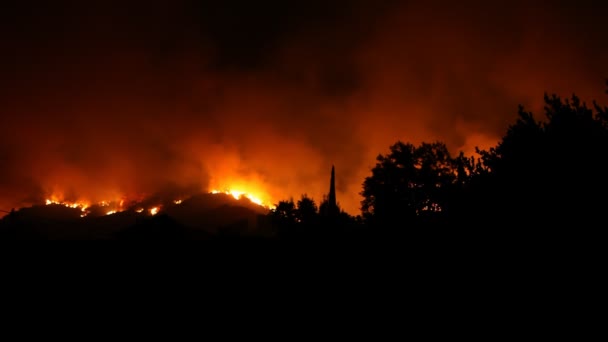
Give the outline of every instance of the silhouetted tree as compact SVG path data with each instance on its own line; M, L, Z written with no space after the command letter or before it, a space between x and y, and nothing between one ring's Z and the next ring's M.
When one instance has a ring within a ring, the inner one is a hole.
M476 193L478 208L497 222L505 222L513 226L522 225L556 231L565 224L573 225L588 224L600 218L607 203L606 196L608 192L608 127L605 109L594 103L595 114L575 95L565 101L556 95L545 95L545 121L538 121L520 106L518 120L509 129L497 146L487 151L480 151L484 163L489 170L482 182L477 180Z
M268 214L271 218L272 224L278 231L279 236L284 237L288 237L298 233L295 231L297 222L297 215L298 217L296 206L292 198L291 200L282 201L278 202L273 210Z
M310 198L304 193L299 201L298 199L297 206L296 217L299 223L308 226L314 225L318 223L318 212L319 210L314 200Z
M597 113L597 118L603 123L605 128L608 128L608 127L605 126L608 124L608 107L599 105L594 99L593 103L595 109ZM607 88L605 92L607 95L608 93L608 80L607 78L606 83Z
M272 216L278 221L282 223L291 224L296 222L297 215L296 211L296 207L293 199L285 201L281 201L275 206L276 208L272 210Z
M326 218L332 216L334 216L335 212L339 212L342 210L341 209L338 203L336 203L336 208L331 209L331 207L329 199L327 195L324 195L322 200L319 206L319 213L321 217Z
M422 217L432 218L441 216L443 211L449 207L450 196L448 191L459 181L458 170L459 166L463 173L466 168L465 160L460 160L460 165L450 155L445 144L439 142L431 143L423 143L417 147L409 143L404 143L399 141L390 147L390 153L386 155L378 155L376 165L372 170L372 176L366 178L363 184L363 190L360 194L365 198L362 202L362 212L366 221L374 225L385 226L403 226L416 223Z
M276 230L281 238L294 239L320 239L318 240L348 238L362 231L362 222L360 217L356 218L341 210L336 202L339 213L328 214L328 209L330 204L327 195L318 207L313 199L303 194L296 204L292 200L284 201L280 201L272 211L268 214L272 225Z

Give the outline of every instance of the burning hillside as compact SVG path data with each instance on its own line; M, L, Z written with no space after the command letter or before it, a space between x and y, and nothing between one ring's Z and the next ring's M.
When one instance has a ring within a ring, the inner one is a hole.
M127 211L131 211L138 214L154 216L168 208L180 205L198 195L183 196L175 199L163 198L159 195L146 198L142 200L129 200L124 198L117 200L102 201L95 203L85 200L72 201L64 199L62 196L54 195L46 199L44 204L47 206L60 206L79 210L81 219L88 216L95 216L112 215ZM231 197L239 203L253 204L267 210L273 209L274 205L268 200L261 199L268 197L241 190L227 188L223 190L212 190L207 194L214 195L227 195Z
M0 235L4 237L58 239L113 239L134 229L144 235L154 231L154 227L179 227L193 238L203 237L228 231L239 235L260 234L259 221L268 214L269 208L258 204L259 200L256 196L236 190L215 191L176 198L155 196L133 201L125 199L92 203L88 201L74 201L62 200L56 196L50 198L43 203L13 211L0 220ZM166 232L161 236L167 236Z

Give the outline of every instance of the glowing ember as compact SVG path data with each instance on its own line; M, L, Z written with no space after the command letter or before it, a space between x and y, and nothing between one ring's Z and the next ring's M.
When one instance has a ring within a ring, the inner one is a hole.
M145 210L143 208L139 208L135 211L138 213L141 213Z
M118 212L116 210L112 210L110 211L109 211L105 214L108 215L112 215Z
M153 207L155 208L152 208L149 210L151 215L156 215L158 213L159 209L158 207Z
M182 200L174 200L174 204L178 205L182 203Z

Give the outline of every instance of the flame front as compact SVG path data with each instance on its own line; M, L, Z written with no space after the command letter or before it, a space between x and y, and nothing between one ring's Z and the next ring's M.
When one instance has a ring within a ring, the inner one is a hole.
M246 198L252 202L258 205L267 208L272 209L275 207L268 202L263 201L260 197L251 193L243 191L231 189L227 189L222 191L218 190L211 190L210 193L215 194L224 194L232 196L234 199L238 200L242 198Z
M129 202L127 198L123 196L113 200L105 200L94 202L85 200L71 201L67 200L62 196L55 193L45 200L45 205L59 205L75 209L79 209L81 213L80 217L85 217L90 214L95 215L111 215L128 210L141 214L145 213L153 216L159 213L162 205L159 203L153 206L145 205L139 201ZM209 192L213 194L225 194L230 196L237 200L247 199L253 203L268 209L273 209L275 208L266 192L262 191L259 186L255 186L260 182L235 182L230 186L220 186ZM183 203L184 199L179 197L171 201L175 205L179 205ZM124 203L132 203L127 206Z
M93 206L95 206L103 208L107 208L105 212L106 215L111 215L120 212L124 211L124 199L113 201L108 201L104 200L94 204L89 201L80 200L78 201L72 201L64 200L62 196L54 194L45 200L45 205L59 205L75 209L79 209L82 213L79 217L84 217L88 216L91 212Z
M59 205L75 209L80 209L81 213L80 217L86 217L89 213L88 209L91 205L87 202L68 202L59 200L59 196L51 196L51 198L46 199L45 204L48 205Z

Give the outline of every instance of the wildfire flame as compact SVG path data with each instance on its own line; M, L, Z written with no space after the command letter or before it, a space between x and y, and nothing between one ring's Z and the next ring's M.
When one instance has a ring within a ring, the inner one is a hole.
M117 201L113 202L109 201L103 201L93 204L87 201L78 201L74 202L62 200L60 200L61 196L54 195L44 201L46 205L59 205L75 209L79 209L82 213L79 217L85 217L91 213L91 207L94 205L105 208L105 207L115 207L105 212L106 215L111 215L123 211L124 200Z
M88 201L65 201L62 196L54 194L45 200L45 205L59 205L75 209L79 209L81 213L80 217L84 217L95 211L94 207L99 207L104 208L105 215L111 215L128 210L124 206L126 201L124 198L111 201L104 200L96 203L92 203ZM225 194L231 196L237 200L245 198L258 205L270 209L275 209L263 191L253 191L259 187L243 186L226 187L224 190L211 190L210 194ZM153 216L158 214L161 208L161 204L153 207L139 206L134 209L130 209L140 214L146 212ZM184 199L176 199L172 201L175 205L181 205Z
M78 208L82 211L84 212L89 207L89 203L71 202L64 202L50 199L46 199L46 205L61 205L70 208L74 208L74 209Z
M59 205L75 209L79 209L83 213L79 216L82 218L85 217L90 213L87 209L91 206L90 205L89 203L81 202L66 202L58 200L54 195L52 198L48 199L45 200L46 205Z
M223 191L217 190L211 190L210 194L224 194L229 195L238 200L244 197L248 199L252 202L258 205L263 207L272 209L274 206L268 203L263 201L260 197L252 194L248 192L237 190L227 189Z
M88 202L74 202L58 200L59 196L51 196L51 198L46 199L45 202L46 205L59 205L64 206L69 208L80 209L82 213L79 217L85 217L91 213L91 208L93 205ZM107 208L104 215L112 215L127 210L124 208L125 200L123 199L119 201L102 201L95 204L94 205L104 208ZM160 206L155 206L147 209L150 215L156 215L160 210ZM146 209L140 207L134 211L138 213L143 213ZM183 200L174 200L173 202L176 204L181 204Z

